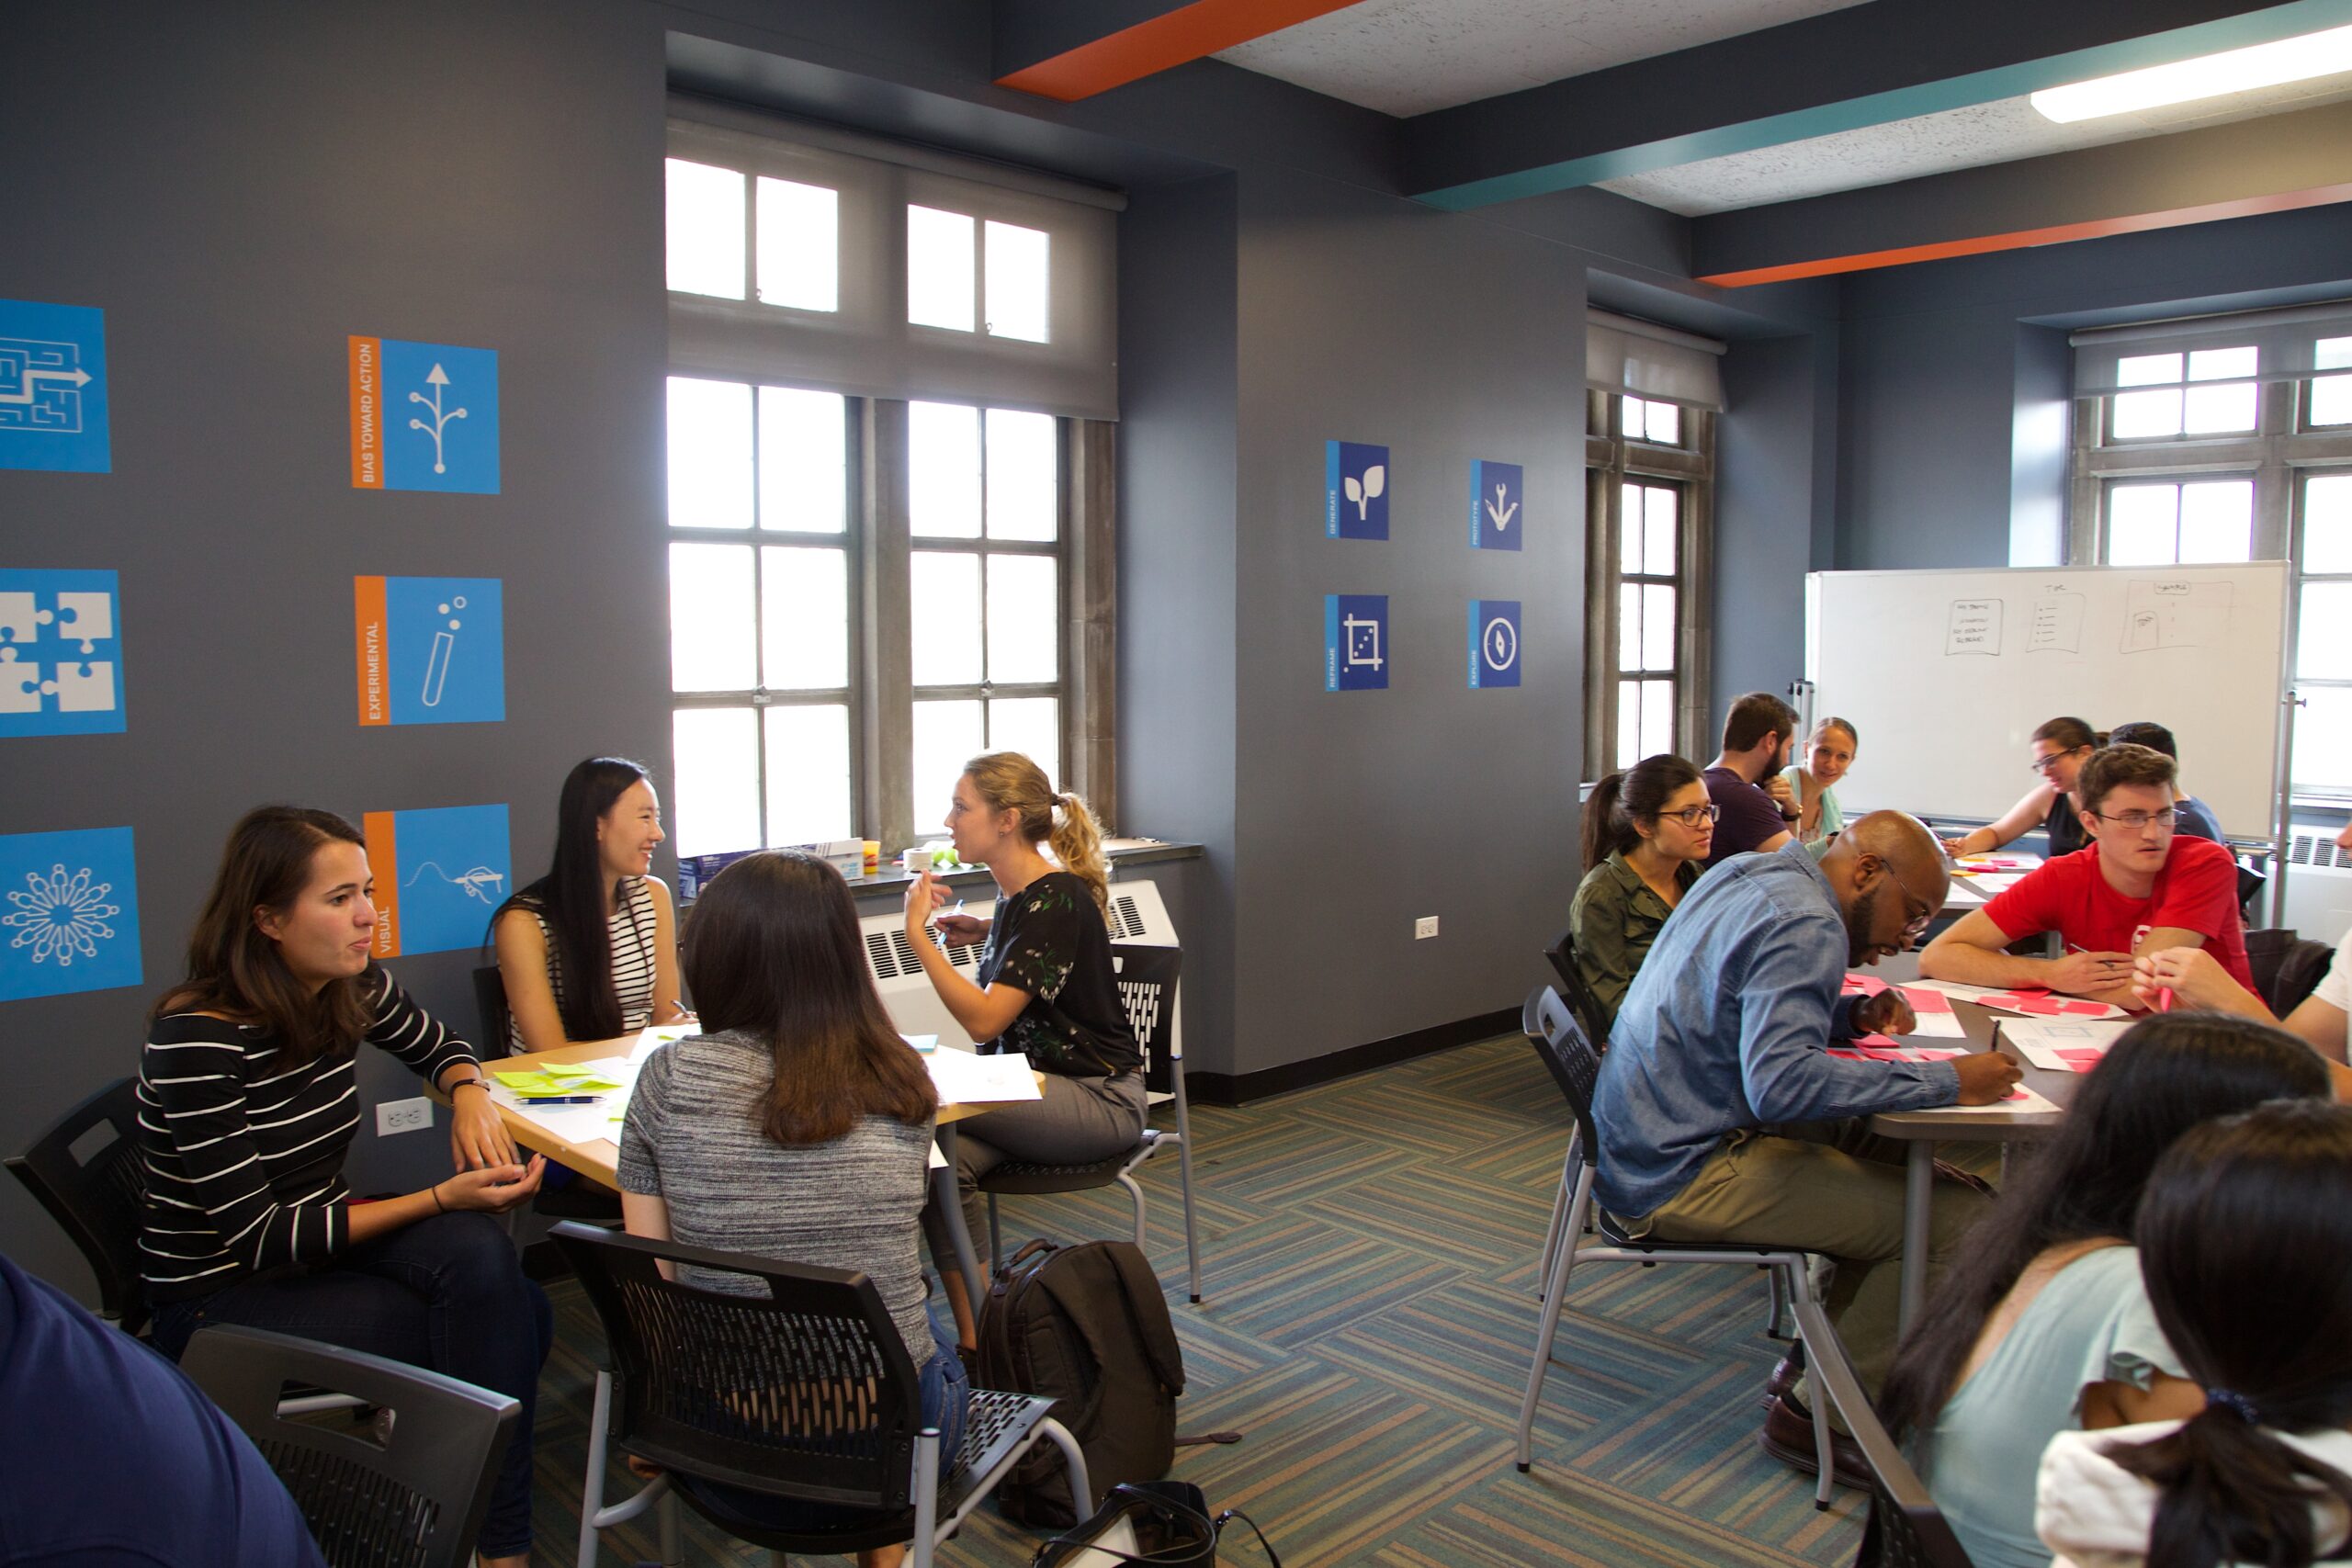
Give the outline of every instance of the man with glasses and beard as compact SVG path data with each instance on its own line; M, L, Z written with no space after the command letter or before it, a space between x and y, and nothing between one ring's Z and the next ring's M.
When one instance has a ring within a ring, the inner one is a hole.
M2046 863L1939 935L1921 955L1921 973L1932 977L1986 987L2040 987L2130 1008L2142 1005L2132 993L2134 955L2181 947L2208 948L2224 973L2250 992L2255 987L2245 947L2235 859L2222 844L2177 833L2174 760L2147 747L2125 744L2098 750L2082 764L2075 792L2090 846ZM2002 951L2012 943L2044 932L2057 932L2068 951L2054 958L2020 957Z
M1832 1258L1837 1277L1824 1302L1867 1388L1874 1390L1892 1357L1897 1328L1905 1182L1903 1145L1866 1133L1871 1114L2005 1099L2019 1075L2015 1062L1994 1051L1935 1063L1877 1062L1828 1055L1830 1042L1871 1032L1907 1032L1917 1022L1898 989L1861 998L1842 995L1846 969L1907 950L1943 904L1949 872L1937 839L1913 817L1882 810L1853 823L1817 862L1800 841L1723 865L1701 879L1667 921L1621 1009L1595 1090L1598 1202L1628 1235L1671 1241L1735 1242L1801 1249ZM1814 1468L1812 1425L1789 1374L1776 1371L1761 1440L1767 1450L1801 1468ZM1986 1204L1983 1193L1955 1179L1934 1189L1930 1272L1944 1260ZM1868 1484L1860 1453L1841 1436L1835 1456L1840 1477Z

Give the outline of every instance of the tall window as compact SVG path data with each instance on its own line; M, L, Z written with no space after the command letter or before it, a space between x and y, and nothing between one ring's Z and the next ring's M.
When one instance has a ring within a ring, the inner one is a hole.
M1073 592L1073 563L1110 546L1109 211L951 177L926 153L911 167L697 122L673 121L667 210L672 344L668 429L676 831L681 854L865 836L896 845L936 833L963 761L984 749L1028 752L1057 784L1109 802L1108 669L1072 668L1073 626L1108 626L1110 572L1096 600ZM1090 722L1074 728L1070 712L1082 694Z
M1660 400L1596 391L1589 395L1587 771L1596 775L1665 750L1695 756L1705 723L1707 640L1702 614L1707 551L1702 531L1712 504L1713 414Z
M2352 798L2352 310L2338 306L2076 333L2076 401L2070 545L2073 558L2126 567L2286 559L2294 563L2296 586L2294 683L2306 705L2297 721L2293 785L2298 795Z

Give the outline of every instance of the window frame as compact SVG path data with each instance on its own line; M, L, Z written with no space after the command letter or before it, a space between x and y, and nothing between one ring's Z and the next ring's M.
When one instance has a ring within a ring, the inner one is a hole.
M1617 669L1621 637L1620 589L1629 579L1617 569L1625 484L1669 485L1680 492L1677 545L1675 714L1669 739L1674 753L1696 761L1714 754L1706 744L1711 705L1712 616L1700 609L1712 603L1715 412L1679 403L1681 441L1671 446L1623 434L1623 393L1588 388L1586 611L1584 769L1594 780L1614 772L1619 713L1618 684L1625 676ZM1652 574L1634 574L1630 581L1667 581Z

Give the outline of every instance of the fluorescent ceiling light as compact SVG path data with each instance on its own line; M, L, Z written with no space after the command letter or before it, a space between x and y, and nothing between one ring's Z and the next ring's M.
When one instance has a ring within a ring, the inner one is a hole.
M2052 121L2066 123L2165 106L2352 71L2352 25L2293 38L2035 92L2030 96L2033 107Z

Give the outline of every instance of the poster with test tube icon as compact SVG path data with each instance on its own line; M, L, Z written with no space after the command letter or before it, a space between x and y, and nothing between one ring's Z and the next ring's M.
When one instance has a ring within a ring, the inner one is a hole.
M359 723L364 727L409 724L503 721L503 599L499 579L363 577L355 580L355 642Z

